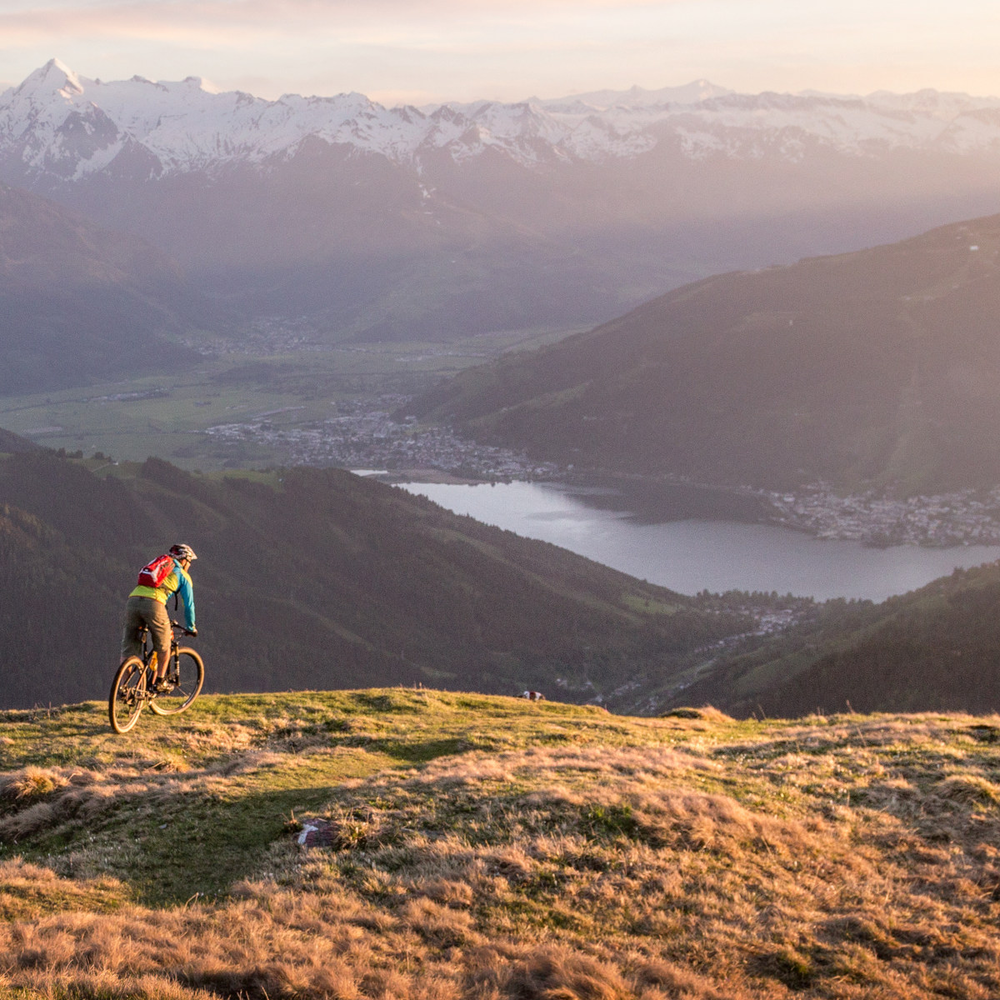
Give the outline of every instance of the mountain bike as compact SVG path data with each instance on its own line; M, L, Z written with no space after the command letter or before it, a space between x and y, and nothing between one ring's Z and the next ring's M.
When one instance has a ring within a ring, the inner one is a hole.
M204 681L204 664L198 653L192 649L178 646L178 634L188 634L179 623L172 621L171 649L166 677L168 684L166 691L157 692L154 688L156 672L156 656L147 627L140 632L143 654L130 657L123 662L116 672L109 696L109 718L112 729L121 735L132 729L146 705L157 715L175 715L189 708L200 692Z

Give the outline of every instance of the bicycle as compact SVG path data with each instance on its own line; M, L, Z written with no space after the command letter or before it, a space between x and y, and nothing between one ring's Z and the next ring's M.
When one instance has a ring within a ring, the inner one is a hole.
M139 635L144 651L125 660L116 671L109 697L109 719L112 729L119 734L124 734L133 728L146 705L156 714L163 716L177 714L189 708L200 692L204 681L204 664L196 650L178 645L178 634L189 634L179 623L171 621L172 630L170 655L166 678L169 686L162 692L155 691L156 659L148 629L144 627Z

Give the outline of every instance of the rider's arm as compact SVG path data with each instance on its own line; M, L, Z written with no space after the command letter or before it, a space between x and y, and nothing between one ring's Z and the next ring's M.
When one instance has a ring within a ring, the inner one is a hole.
M195 629L195 607L192 584L189 575L177 565L176 569L178 580L178 586L177 590L184 607L184 626L189 631Z

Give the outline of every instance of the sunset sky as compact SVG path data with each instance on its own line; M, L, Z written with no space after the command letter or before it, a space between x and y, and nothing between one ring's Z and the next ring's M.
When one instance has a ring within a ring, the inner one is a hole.
M159 81L199 75L221 90L242 89L270 99L286 92L328 95L355 89L385 103L561 96L594 89L674 86L700 78L743 92L820 90L862 94L878 89L909 91L927 87L992 95L1000 93L1000 4L995 0L671 0L119 0L0 0L0 84L16 83L55 55L83 76L111 80L140 75Z

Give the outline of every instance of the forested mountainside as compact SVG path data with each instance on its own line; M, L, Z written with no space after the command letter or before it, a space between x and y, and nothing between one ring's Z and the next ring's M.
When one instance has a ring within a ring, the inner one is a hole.
M660 690L662 705L713 703L736 715L796 716L812 712L959 711L990 714L1000 711L1000 562L972 569L959 570L916 591L874 605L869 602L830 602L816 608L814 619L781 636L752 643L756 648L723 655L702 666L683 689Z
M585 700L615 690L639 671L668 674L686 664L700 647L749 627L746 617L724 611L716 600L681 597L548 545L457 517L418 496L341 471L298 468L269 476L235 474L216 479L188 474L157 458L130 468L106 465L99 476L73 460L42 451L13 454L0 462L0 673L0 708L105 697L118 657L121 612L139 567L177 540L189 541L199 555L194 572L199 631L197 645L207 664L207 691L257 691L418 683L512 694L531 687L566 700Z
M535 352L514 354L464 373L418 400L411 408L424 419L450 420L479 440L527 449L535 457L636 473L680 475L703 481L785 488L820 479L854 489L866 483L910 493L1000 483L1000 255L1000 215L939 228L914 239L845 255L804 260L791 266L722 275L680 288L610 323Z
M997 99L931 92L863 97L729 93L704 81L684 88L577 95L563 100L385 108L359 94L264 100L245 93L214 93L195 76L179 82L93 80L54 60L0 95L0 180L54 198L112 229L137 233L182 262L205 290L253 316L310 317L317 340L432 340L524 328L580 329L609 319L684 282L730 269L763 266L900 239L945 222L995 211L998 156Z
M198 357L175 338L192 327L212 322L215 311L186 283L174 262L139 238L102 229L76 213L35 195L0 185L0 394L64 388L119 375L176 369Z

